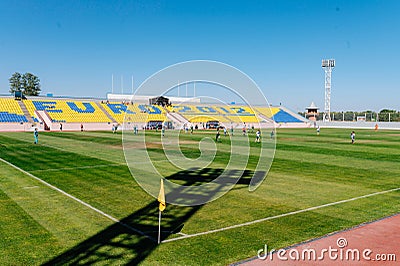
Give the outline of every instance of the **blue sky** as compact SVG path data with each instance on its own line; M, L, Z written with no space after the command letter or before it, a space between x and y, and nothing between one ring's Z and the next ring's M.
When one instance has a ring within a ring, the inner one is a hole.
M400 1L393 0L377 1L362 0L334 1L287 1L283 0L269 1L22 1L6 1L0 1L0 93L8 93L9 88L8 79L14 72L32 72L41 79L43 93L51 92L55 95L66 95L104 97L111 89L111 75L114 74L114 89L121 92L120 80L123 75L125 92L131 90L131 78L133 74L136 87L148 77L159 70L172 64L190 60L214 60L229 64L245 72L260 86L270 103L284 105L296 111L301 111L313 101L323 109L324 99L324 72L320 65L323 58L336 58L336 65L332 77L332 110L379 110L383 108L400 109L398 71L396 62L400 62Z

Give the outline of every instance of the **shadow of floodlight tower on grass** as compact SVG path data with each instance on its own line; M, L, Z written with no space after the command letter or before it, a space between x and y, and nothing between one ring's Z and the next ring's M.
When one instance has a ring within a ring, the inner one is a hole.
M158 221L158 201L154 200L144 207L105 229L97 234L80 243L45 263L44 265L60 265L69 264L90 265L99 262L125 264L137 264L143 261L157 247ZM203 205L191 206L177 206L169 204L164 212L161 223L162 231L161 240L174 237L184 227L184 223L190 219ZM186 186L194 186L214 180L218 176L225 170L208 168L198 169L193 168L179 172L168 177L169 181L184 181ZM239 181L233 178L231 182L225 179L224 185L234 183L246 189L254 173L251 171L246 170ZM170 194L174 197L191 198L180 189L181 195L173 191L165 196L168 198ZM215 190L205 194L201 197L211 197L221 189L223 189L222 185ZM129 227L136 230L130 230Z

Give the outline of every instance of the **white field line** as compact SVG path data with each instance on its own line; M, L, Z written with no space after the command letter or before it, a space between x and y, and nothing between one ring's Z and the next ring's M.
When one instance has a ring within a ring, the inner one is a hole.
M39 145L51 148L65 152L73 153L75 153L67 150L65 150L61 147L58 147L47 144L40 143L42 144ZM125 161L124 163L123 163L115 161L110 161L108 162L112 162L118 165L126 165ZM94 157L96 156L91 156L86 154L85 156L84 154L84 156L96 159L100 159L103 160L102 158ZM75 154L82 155L78 153L77 153Z
M23 187L23 189L29 189L40 188L37 186L26 186L28 187Z
M174 233L176 234L184 236L188 235L181 232L176 232L178 233ZM170 234L172 232L170 231L161 230L162 233L166 233ZM145 231L145 233L158 233L158 231Z
M39 178L28 172L1 158L0 157L0 161L3 162L17 170L21 172L38 181L54 190L59 192L64 195L70 198L87 207L92 210L113 221L114 222L118 223L128 229L134 232L146 237L155 242L157 241L152 237L147 235L141 231L130 226L124 223L110 215L98 209L83 201L52 185Z
M335 202L325 204L304 209L273 216L260 219L247 222L213 230L201 232L193 234L188 234L184 236L178 237L172 239L168 239L161 242L164 243L171 242L187 238L210 234L237 228L245 226L251 225L262 222L279 218L297 214L309 211L320 209L326 207L332 206L357 200L378 195L400 190L400 187L384 191L377 192L356 197Z
M45 144L41 143L40 145L62 151L66 151L61 147L53 146L54 145ZM111 164L108 166L119 166L119 165L123 166L127 166L131 168L127 163L125 157L125 162L123 163L118 162L114 161L110 161L110 162L114 162L116 164ZM63 168L54 168L54 169L34 170L33 170L29 172L44 171L51 171L64 170ZM160 159L162 160L157 160L151 161L151 163L166 162L170 162L170 160L168 159ZM135 165L148 164L148 162L135 162L134 167ZM189 160L186 158L185 158L173 160L178 162L180 161L184 161ZM65 168L65 170L69 170L79 169L82 167L78 167L74 168ZM83 155L92 158L99 159L98 157L87 155ZM81 168L83 169L86 168L93 168L89 166L85 167L85 166ZM72 151L68 151L66 152L70 152ZM102 160L104 159L99 158Z
M113 164L96 165L88 166L73 167L57 168L43 169L33 170L28 171L30 172L39 172L56 171L73 170L86 169L99 168L117 166L127 166L127 164L117 163ZM153 163L165 162L169 162L169 160L167 159L162 159L164 160L160 160L150 161ZM148 162L135 162L134 166L135 165L148 164ZM177 161L183 161L186 159L182 159L180 160L174 160Z
M39 145L62 151L65 151L60 147L58 147L46 144L41 144ZM120 163L113 161L116 164L110 164L110 166L120 166L118 165L125 166L129 166L126 162L122 163ZM166 162L170 162L170 160L166 159L162 159L160 160L152 160L151 163ZM134 165L148 164L148 162L143 162L137 161L139 162L135 162ZM184 161L188 160L187 158L184 158L180 159L176 159L173 161ZM29 172L40 171L50 171L50 169L46 169L44 170L35 170ZM97 159L99 159L98 157L91 156L87 155L83 155L85 156ZM81 167L78 167L74 168L69 168L65 170L68 170L78 169ZM87 168L91 168L89 165ZM55 171L59 169L57 169L52 170ZM103 160L101 157L100 159ZM71 152L69 151L67 151L67 152Z
M39 172L56 171L72 170L81 169L103 168L102 167L118 166L122 164L105 164L103 165L94 165L90 166L72 167L58 168L44 169L32 170L29 172Z

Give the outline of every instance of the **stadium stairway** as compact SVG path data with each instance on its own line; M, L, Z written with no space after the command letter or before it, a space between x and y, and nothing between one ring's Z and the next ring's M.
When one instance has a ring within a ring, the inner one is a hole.
M257 113L257 116L261 118L261 119L266 121L267 122L271 123L275 123L275 121L273 119L269 118L263 114L261 113Z
M34 122L28 110L23 101L18 101L18 103L21 108L21 109L23 112L28 121L28 122L33 124Z
M45 110L35 110L35 114L39 119L41 121L44 123L44 129L47 130L54 130L54 128L52 128L53 122L52 124L52 120Z
M189 122L184 116L178 113L172 112L167 112L167 117L174 122L180 124L185 124Z
M96 102L96 104L102 111L112 122L113 123L118 124L118 122L114 119L115 118L111 116L103 106L103 105L98 102Z

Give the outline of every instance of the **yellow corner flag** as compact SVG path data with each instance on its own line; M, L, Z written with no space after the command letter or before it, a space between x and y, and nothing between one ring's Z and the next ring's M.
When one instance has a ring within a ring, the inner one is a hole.
M166 206L165 197L163 181L163 179L161 179L161 184L160 191L158 197L159 205L159 209L161 212L165 210Z

